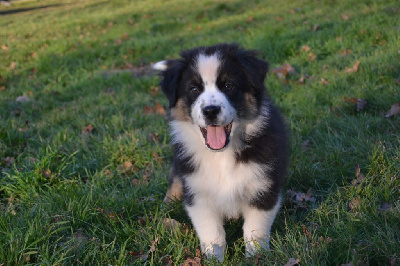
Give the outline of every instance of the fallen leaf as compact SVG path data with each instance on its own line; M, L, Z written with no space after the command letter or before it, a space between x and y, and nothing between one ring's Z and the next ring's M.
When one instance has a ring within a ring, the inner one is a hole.
M308 60L311 61L315 61L317 57L317 55L315 53L311 52L308 54Z
M91 133L92 133L92 132L94 129L94 127L90 124L86 126L82 129L82 133L83 135L87 135Z
M347 68L345 71L346 73L350 73L357 72L358 70L359 64L360 66L360 61L357 61L351 68Z
M357 198L352 198L351 202L349 202L349 208L352 210L357 210L360 206L360 200L361 202L360 196L357 196Z
M187 258L185 262L184 261L183 266L199 266L203 265L201 263L201 258L197 257L193 258Z
M342 57L346 57L347 55L351 54L351 50L350 49L347 49L339 51L339 53Z
M349 18L349 16L343 13L342 12L341 16L343 20L348 20Z
M20 96L16 98L16 102L20 102L23 103L31 101L30 100L30 98L26 96Z
M284 265L287 266L291 266L298 265L300 263L300 259L290 258L286 264Z
M151 86L149 91L152 96L158 96L160 89L160 87L158 86Z
M355 168L356 180L355 178L352 182L352 185L357 187L359 185L363 182L365 178L364 174L361 173L360 167L358 163L356 163Z
M2 47L3 50L9 50L9 47L3 44Z
M148 259L148 255L147 254L143 254L143 251L136 252L132 251L131 252L130 250L129 255L132 256L133 261L138 260L142 261L146 261Z
M43 177L47 178L48 180L50 178L52 173L50 169L46 169L48 170L43 170L42 173Z
M319 30L319 25L318 24L314 24L313 29L311 30L315 31Z
M165 110L158 102L156 102L156 106L151 107L147 106L146 105L143 109L143 113L148 114L159 114L164 116L166 115L166 111Z
M281 79L285 79L287 75L295 75L296 73L295 69L289 64L284 64L280 67L278 67L272 70L272 71L277 77Z
M322 84L326 85L330 83L329 82L327 79L323 78L321 78L321 80Z
M125 33L120 37L125 40L129 39L129 35Z
M9 68L12 70L13 68L14 70L17 64L16 62L12 62Z
M151 245L149 250L148 253L152 253L156 251L156 244L159 244L159 240L157 236L155 240L151 240Z
M296 202L304 202L308 201L311 202L315 202L315 199L312 194L312 190L310 187L307 193L305 193L299 192L291 189L286 192L289 194L290 198L295 199Z
M9 167L10 166L14 163L15 159L14 157L7 157L4 159L4 163Z
M307 45L303 45L301 48L303 51L308 52L312 49Z
M172 256L166 256L168 257L164 257L162 260L162 262L163 266L171 266L173 262L172 260Z
M31 55L32 58L35 58L37 56L37 52L33 52Z
M163 221L163 223L166 229L169 230L174 230L179 229L180 225L180 223L174 219L168 218L164 218Z
M357 99L357 110L358 112L364 109L368 102L367 100L363 99Z
M118 166L118 171L123 174L131 173L134 172L138 172L136 171L140 170L129 161L127 161L123 163Z
M386 113L385 117L389 117L396 116L399 114L400 114L400 103L396 102L398 103L396 103L392 105L390 110Z

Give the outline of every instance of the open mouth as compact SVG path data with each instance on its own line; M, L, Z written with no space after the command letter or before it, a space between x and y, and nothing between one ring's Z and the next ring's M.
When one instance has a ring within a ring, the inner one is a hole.
M222 126L210 125L205 128L200 127L200 129L202 133L205 140L205 145L212 150L220 150L227 146L229 143L230 135L232 127L232 122L225 126Z

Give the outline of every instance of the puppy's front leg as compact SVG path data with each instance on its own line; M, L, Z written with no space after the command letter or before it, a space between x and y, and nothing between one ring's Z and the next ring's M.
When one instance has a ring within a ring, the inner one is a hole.
M218 213L212 210L208 206L195 205L191 206L186 206L187 211L189 215L194 226L201 243L201 251L206 254L207 258L212 258L214 255L221 263L223 260L226 244L225 236L225 232L223 226L223 217Z
M278 210L280 206L280 198L276 205L271 209L266 211L252 207L250 207L244 211L243 216L244 217L243 234L245 243L246 257L252 256L256 253L259 248L269 249L270 230L275 219Z

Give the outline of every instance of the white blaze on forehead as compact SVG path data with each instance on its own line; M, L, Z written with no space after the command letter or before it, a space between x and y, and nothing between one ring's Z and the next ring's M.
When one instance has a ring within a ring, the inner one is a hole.
M218 53L217 53L210 55L200 54L197 59L197 66L198 72L202 79L204 83L205 87L212 86L216 83L218 72L221 62Z

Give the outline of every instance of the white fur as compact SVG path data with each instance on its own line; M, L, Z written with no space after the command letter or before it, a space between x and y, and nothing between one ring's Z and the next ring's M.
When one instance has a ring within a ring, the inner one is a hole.
M204 139L198 126L190 122L171 121L173 141L183 143L186 148L183 152L192 156L193 164L200 166L192 175L185 177L188 186L195 195L193 205L186 208L198 234L203 252L208 256L215 256L222 262L226 244L223 223L224 219L237 217L242 214L247 224L244 234L246 241L253 238L253 234L248 233L259 229L260 223L265 222L265 230L256 235L255 241L263 243L260 239L266 238L269 233L269 229L274 217L268 212L248 212L252 208L249 201L262 191L269 188L271 182L264 176L270 167L266 164L248 163L238 163L235 159L235 147L239 146L238 130L233 126L231 144L222 152L212 152L204 144ZM253 241L252 244L246 245L246 252L250 254L254 253L255 245ZM255 123L260 124L259 120L255 119L251 124ZM279 209L276 206L275 212Z
M272 225L280 206L281 198L279 197L278 203L271 210L267 211L260 210L255 208L249 208L244 211L243 215L244 219L243 232L246 250L246 256L253 256L256 252L259 247L265 249L269 249L269 245L270 231Z
M218 54L214 54L209 56L203 55L205 54L200 54L197 59L197 70L204 84L204 90L201 94L196 100L193 104L191 114L192 118L195 123L201 127L206 127L207 125L202 111L204 107L212 105L219 106L221 107L221 112L219 113L215 122L216 125L226 126L236 117L236 113L234 108L232 107L227 98L218 88L216 84L219 68L221 64L221 61Z
M165 60L163 61L161 61L154 64L153 65L152 67L154 70L163 71L167 70L168 66L167 65L167 61Z

